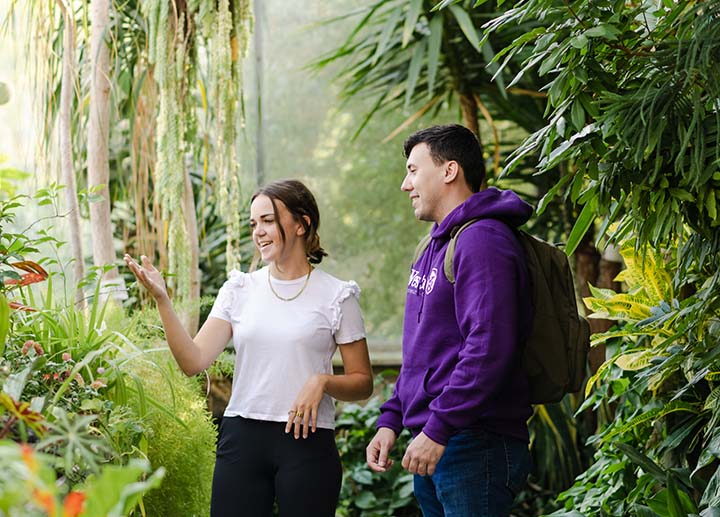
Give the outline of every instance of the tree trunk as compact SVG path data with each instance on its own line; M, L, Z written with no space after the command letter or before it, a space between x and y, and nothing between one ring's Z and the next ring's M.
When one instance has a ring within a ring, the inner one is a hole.
M475 134L480 141L478 111L478 107L474 95L463 93L458 93L459 97L463 120L463 124Z
M74 263L75 293L75 305L82 310L85 306L85 298L82 288L77 287L85 275L84 262L82 247L82 237L76 181L73 165L71 122L71 115L73 86L75 74L74 63L74 48L75 44L74 29L74 19L66 9L63 1L59 0L58 5L63 13L65 22L64 33L63 67L60 96L59 125L61 181L66 187L65 194L69 220L70 236L70 245Z
M109 137L110 93L110 62L109 49L104 39L109 26L109 18L110 0L91 0L90 9L90 23L91 39L90 43L91 75L91 83L89 101L88 154L88 187L103 198L99 201L90 204L90 219L93 249L94 266L102 267L116 263L110 214L108 145ZM105 299L109 294L116 300L127 298L127 294L123 278L119 275L117 267L113 267L104 275L102 292Z

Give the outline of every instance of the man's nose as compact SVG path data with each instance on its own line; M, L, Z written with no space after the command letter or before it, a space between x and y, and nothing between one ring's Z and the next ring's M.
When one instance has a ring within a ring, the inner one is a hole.
M409 175L406 175L403 180L401 184L401 191L408 191L412 190L412 187L409 180Z

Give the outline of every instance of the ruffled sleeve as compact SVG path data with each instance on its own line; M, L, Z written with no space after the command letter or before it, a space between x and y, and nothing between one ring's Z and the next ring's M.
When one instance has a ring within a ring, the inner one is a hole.
M208 317L213 317L227 321L231 321L231 313L238 308L238 299L237 295L241 289L245 286L247 275L239 270L231 270L228 278L219 291Z
M359 286L353 281L342 282L337 292L331 305L331 328L337 344L344 344L356 341L365 337L365 330L359 302L360 290Z

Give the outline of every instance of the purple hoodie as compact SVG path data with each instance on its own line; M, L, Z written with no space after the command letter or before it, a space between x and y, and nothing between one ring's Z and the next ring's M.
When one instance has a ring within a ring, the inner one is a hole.
M435 442L445 445L454 433L467 429L482 429L528 441L527 420L531 414L526 377L521 366L519 350L530 324L532 312L528 274L522 248L509 224L520 226L528 220L534 210L513 192L489 188L473 195L455 209L439 225L433 224L430 245L412 267L407 293L402 344L403 362L393 395L382 407L376 427L387 427L399 433L404 426L416 434L422 431ZM454 259L455 285L449 284L443 272L443 262L452 229L477 216L487 218L470 225L458 236Z

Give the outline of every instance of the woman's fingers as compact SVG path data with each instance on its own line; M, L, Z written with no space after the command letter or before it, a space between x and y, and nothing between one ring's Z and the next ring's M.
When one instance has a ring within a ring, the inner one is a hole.
M302 429L303 438L307 438L308 436L309 428L311 420L311 415L312 411L311 409L309 410L303 414Z

